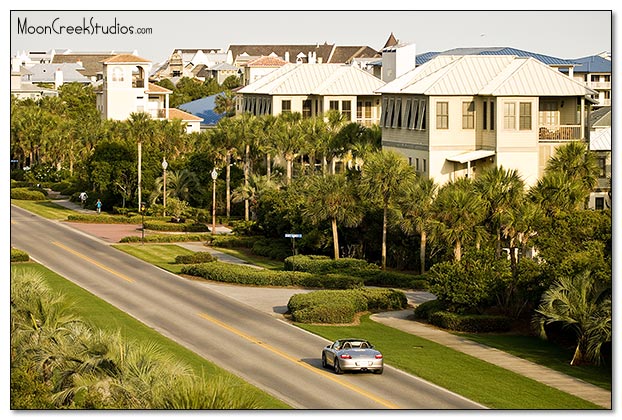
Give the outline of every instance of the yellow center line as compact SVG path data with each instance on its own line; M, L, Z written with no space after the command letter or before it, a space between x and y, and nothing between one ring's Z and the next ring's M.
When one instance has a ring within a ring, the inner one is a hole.
M135 280L107 267L100 263L90 258L85 255L78 252L58 242L52 242L52 244L57 246L81 258L114 275L130 283L136 282Z
M204 313L200 313L197 315L243 338L268 350L304 368L324 377L372 400L388 408L396 409L400 408L389 401L376 396L360 388L338 378L333 375L318 369L270 345L263 342L258 339L224 323Z

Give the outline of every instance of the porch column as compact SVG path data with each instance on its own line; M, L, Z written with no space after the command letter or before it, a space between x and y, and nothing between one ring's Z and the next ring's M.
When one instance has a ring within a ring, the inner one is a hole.
M585 98L581 96L580 115L580 135L582 140L585 140Z

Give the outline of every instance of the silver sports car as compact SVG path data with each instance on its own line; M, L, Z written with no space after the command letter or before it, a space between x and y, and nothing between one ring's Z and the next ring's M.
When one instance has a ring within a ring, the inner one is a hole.
M351 338L347 338L338 340L324 348L322 352L322 365L325 369L331 365L337 375L346 371L371 371L379 374L383 374L383 355L370 344L367 340Z

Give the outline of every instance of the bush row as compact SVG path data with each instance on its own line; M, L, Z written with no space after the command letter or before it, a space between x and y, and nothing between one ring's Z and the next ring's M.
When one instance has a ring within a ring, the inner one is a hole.
M122 215L94 214L72 214L67 217L67 220L72 221L86 223L95 223L118 224L142 224L142 217L137 215L129 217Z
M256 255L267 257L276 260L282 261L292 254L291 245L290 243L277 239L262 238L255 241L251 249L252 252Z
M219 235L212 238L209 245L217 247L226 248L246 248L251 249L256 241L260 238L256 237L240 236L232 235Z
M46 197L45 193L37 189L24 188L20 187L21 188L12 188L10 191L10 199L24 200L39 201L46 200Z
M406 308L407 300L403 292L390 289L370 289L365 288L352 290L326 290L293 295L288 302L288 309L294 321L306 323L352 323L357 312L371 311L394 310Z
M368 263L364 260L351 258L331 259L330 257L319 255L296 255L287 257L284 262L286 270L301 271L320 274L346 270L378 269L375 265Z
M511 330L512 321L510 317L491 315L464 315L446 311L447 305L437 299L431 301L425 302L417 306L414 311L414 315L415 319L423 319L438 327L457 331L481 333L486 332L502 332Z
M184 223L174 223L166 221L158 220L148 220L150 221L145 221L144 225L145 229L157 231L178 232L209 232L210 230L206 224L202 223L197 223L193 221L188 221Z
M188 234L175 234L153 235L149 235L145 236L144 241L150 243L163 243L186 242L209 242L213 236L210 234L194 234L190 233ZM121 239L120 242L123 243L134 243L141 242L142 240L141 236L129 236Z
M208 252L196 252L189 255L180 255L176 256L175 261L176 264L197 264L215 261L218 259Z
M18 249L12 248L11 247L10 262L25 262L29 261L29 254L26 252Z
M428 285L425 276L382 270L377 266L364 260L351 258L344 258L337 260L332 259L326 256L310 255L298 255L285 258L285 269L292 270L309 272L318 274L327 273L335 273L337 272L361 278L366 286L390 287L420 289L427 289Z
M241 284L269 286L279 286L283 287L290 286L336 289L344 289L362 287L362 282L357 278L337 274L321 275L317 275L309 273L286 271L281 271L265 270L252 267L218 262L210 262L208 263L186 266L182 268L182 274L186 274L220 282Z
M461 315L449 312L439 311L432 314L429 320L431 324L446 329L465 332L481 333L490 332L505 332L511 330L512 321L509 317L494 315Z

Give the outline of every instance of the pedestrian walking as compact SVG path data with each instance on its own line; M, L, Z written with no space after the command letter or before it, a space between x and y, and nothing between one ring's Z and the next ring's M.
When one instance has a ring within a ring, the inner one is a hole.
M101 213L102 202L98 198L96 205L98 215L99 214Z
M83 208L85 207L86 201L88 198L88 196L86 192L81 192L79 196L81 203L81 207Z

